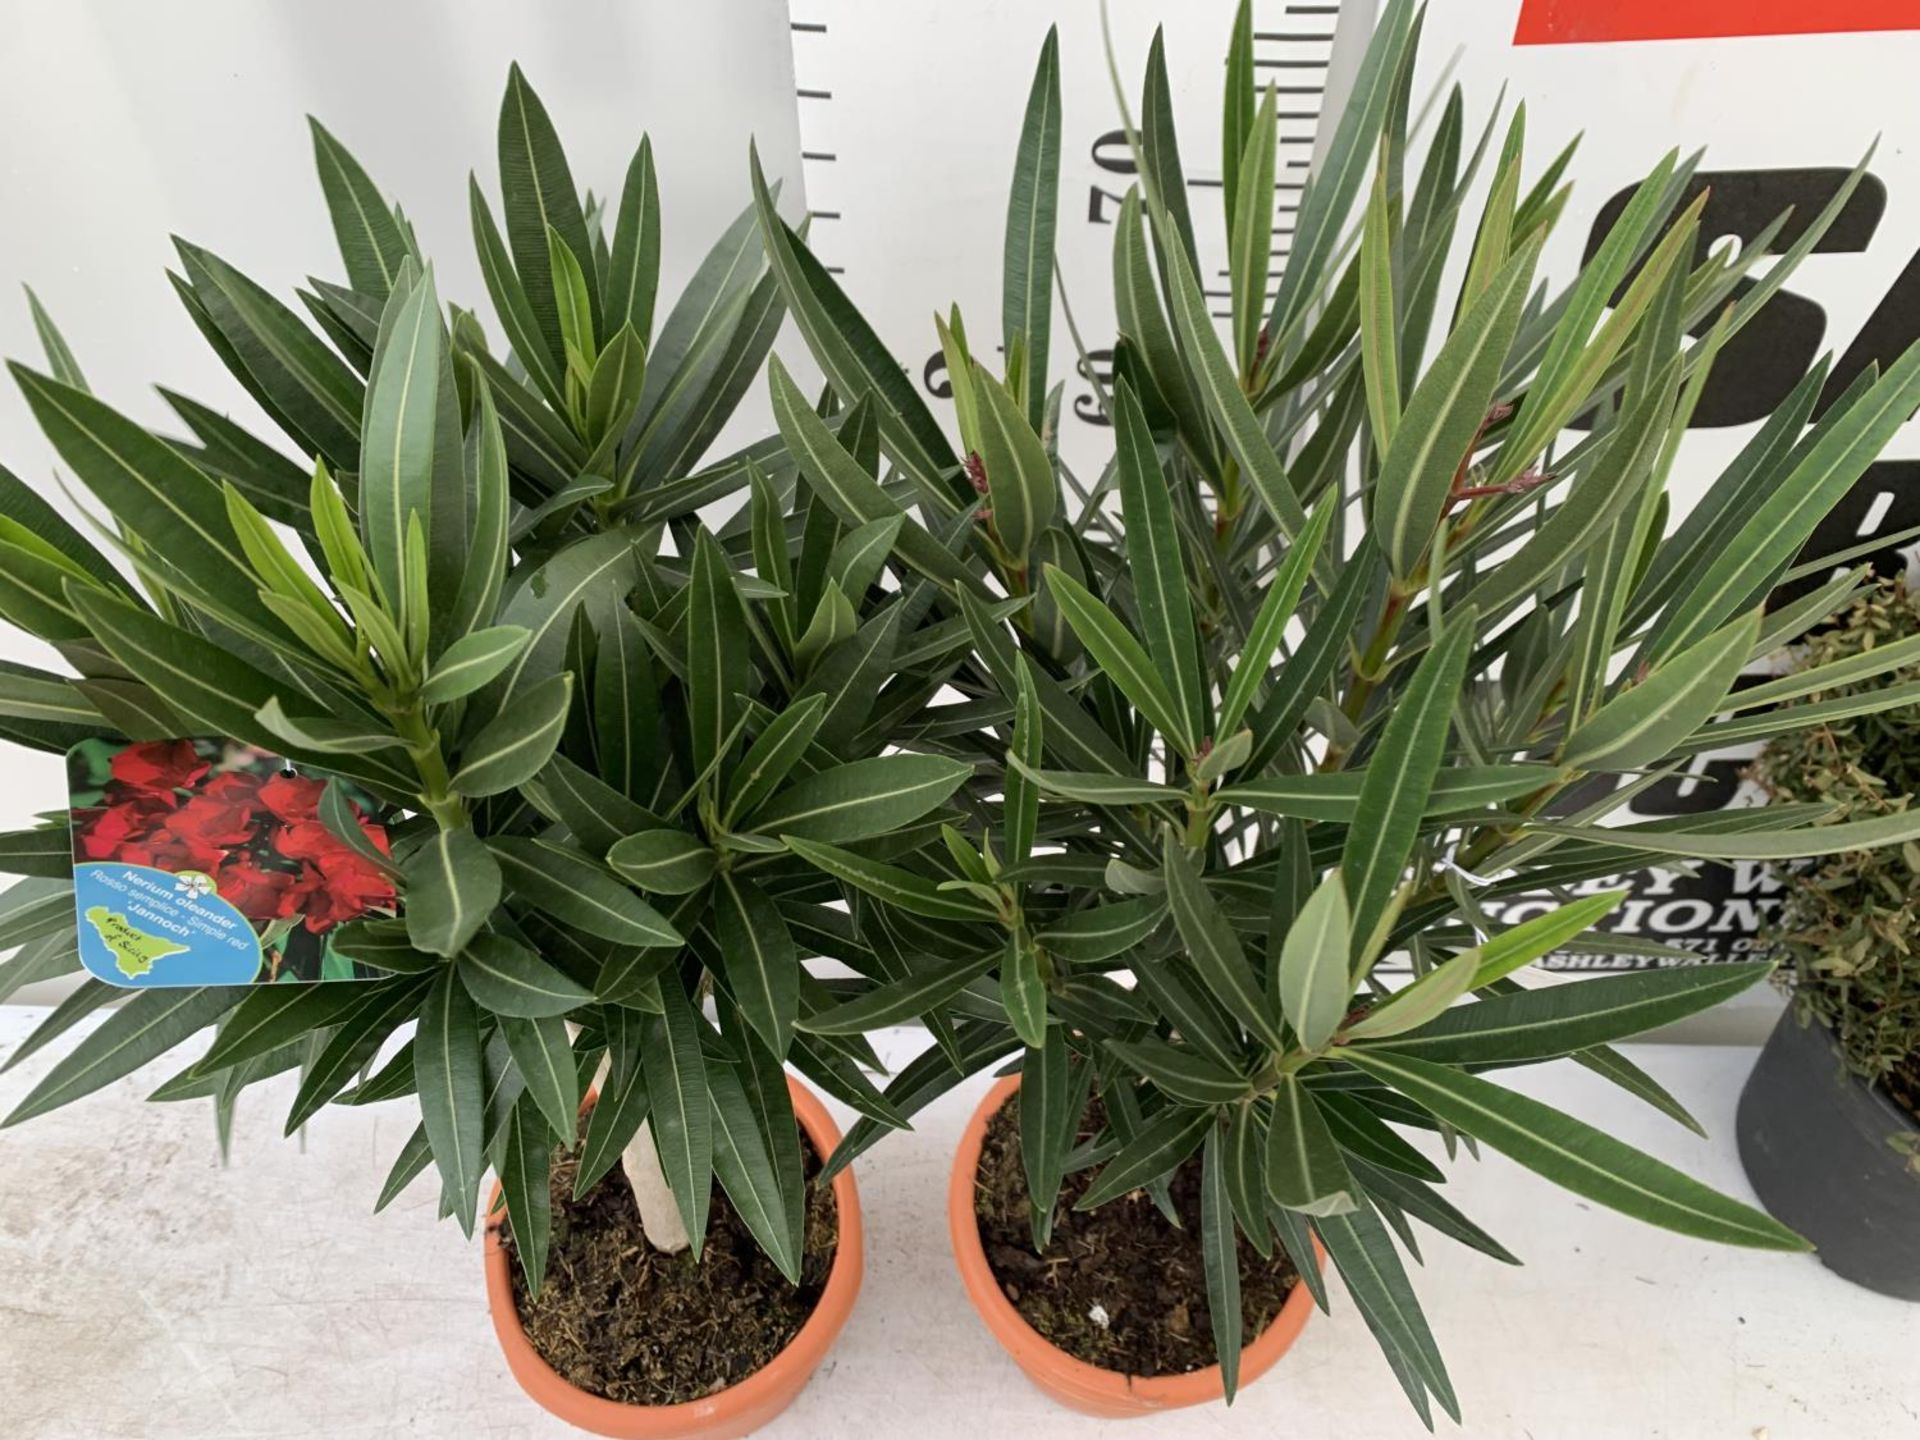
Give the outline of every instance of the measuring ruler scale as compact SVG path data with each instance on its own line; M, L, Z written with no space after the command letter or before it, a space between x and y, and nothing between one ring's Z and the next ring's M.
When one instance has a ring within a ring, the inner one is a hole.
M1111 83L1097 0L1068 3L937 3L933 0L792 0L791 27L810 245L926 395L943 403L951 394L931 317L958 302L977 345L998 344L1003 233L1019 134L1034 70L1049 26L1058 25L1063 124L1056 252L1072 318L1103 380L1116 328L1111 282L1114 221L1136 171ZM1108 0L1114 54L1136 119L1142 75L1156 25L1161 28L1204 285L1219 317L1228 315L1227 252L1220 169L1224 64L1236 8L1235 0ZM1278 91L1274 276L1284 266L1302 188L1339 108L1371 31L1372 0L1253 0L1256 84ZM1097 474L1112 450L1092 385L1083 373L1056 290L1050 381L1066 381L1059 443L1063 460L1080 475Z

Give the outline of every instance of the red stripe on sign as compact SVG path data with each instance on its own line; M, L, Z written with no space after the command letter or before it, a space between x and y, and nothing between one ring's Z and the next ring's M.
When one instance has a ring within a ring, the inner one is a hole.
M1525 0L1513 38L1516 45L1536 45L1920 29L1920 0Z

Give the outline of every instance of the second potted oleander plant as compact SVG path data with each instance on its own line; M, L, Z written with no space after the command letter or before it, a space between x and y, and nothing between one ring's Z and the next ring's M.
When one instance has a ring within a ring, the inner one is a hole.
M1535 989L1522 967L1603 920L1618 895L1572 898L1563 887L1641 865L1851 853L1920 840L1920 812L1833 821L1830 805L1792 803L1623 825L1601 823L1652 778L1697 753L1820 725L1826 666L1779 683L1760 717L1736 717L1735 679L1826 620L1862 590L1858 571L1772 610L1762 604L1832 507L1920 402L1920 349L1863 376L1809 428L1818 369L1677 524L1665 491L1679 441L1721 346L1752 318L1839 211L1858 171L1752 286L1742 276L1775 241L1696 259L1701 203L1682 204L1692 165L1670 154L1644 179L1598 252L1563 289L1537 277L1542 245L1566 206L1565 153L1530 170L1522 113L1474 138L1455 90L1420 157L1408 142L1419 11L1389 3L1321 167L1300 201L1289 257L1269 298L1276 98L1254 90L1249 6L1232 35L1224 116L1232 324L1222 339L1203 291L1161 44L1155 41L1134 127L1137 176L1114 230L1119 336L1102 401L1115 452L1100 476L1065 476L1049 446L1050 258L1061 107L1052 40L1042 54L1015 169L999 367L956 313L940 322L963 449L957 469L930 463L930 414L760 192L763 230L790 307L832 384L875 404L883 444L928 515L972 514L987 576L944 577L975 641L955 711L985 723L938 742L1003 770L1001 792L939 852L881 861L820 843L795 846L884 926L938 927L922 954L804 1023L835 1035L925 1016L936 1043L888 1086L904 1113L1010 1056L1018 1070L989 1091L955 1160L950 1218L962 1279L990 1329L1043 1389L1094 1414L1126 1414L1224 1396L1274 1362L1303 1321L1325 1251L1421 1419L1461 1409L1403 1262L1425 1228L1510 1264L1517 1256L1444 1197L1442 1164L1473 1141L1590 1200L1704 1240L1793 1252L1807 1242L1772 1218L1502 1082L1505 1068L1564 1058L1697 1129L1673 1097L1611 1045L1755 985L1766 964L1654 970ZM775 419L817 500L844 504L858 471L775 362ZM1493 919L1502 897L1545 890L1564 902L1523 925ZM883 1127L863 1119L841 1156L873 1144Z

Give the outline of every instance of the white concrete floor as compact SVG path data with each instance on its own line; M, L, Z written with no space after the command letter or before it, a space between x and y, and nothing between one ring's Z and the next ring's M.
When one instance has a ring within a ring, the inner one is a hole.
M435 1215L432 1183L420 1182L379 1218L367 1213L388 1163L412 1126L401 1105L327 1111L310 1127L303 1147L278 1139L289 1088L271 1081L241 1103L231 1166L221 1173L206 1105L143 1106L159 1068L0 1136L0 1435L10 1440L213 1440L298 1436L518 1440L574 1435L528 1401L508 1375L487 1321L478 1251ZM1713 1248L1588 1207L1496 1157L1461 1166L1450 1195L1528 1262L1513 1270L1429 1235L1418 1283L1465 1410L1464 1435L1509 1440L1880 1440L1920 1434L1920 1311L1834 1279L1813 1260ZM925 1111L915 1132L891 1138L857 1167L869 1232L865 1291L835 1350L795 1407L762 1434L770 1439L1069 1440L1117 1432L1059 1409L1031 1389L975 1318L952 1270L944 1229L944 1191L953 1139L984 1081ZM1332 1317L1316 1315L1289 1356L1235 1405L1177 1412L1120 1432L1169 1440L1205 1436L1394 1440L1423 1434L1337 1283ZM1699 1114L1716 1138L1704 1143L1572 1066L1540 1070L1520 1083L1739 1196L1748 1194L1728 1133L1751 1050L1657 1046L1633 1053ZM10 1107L51 1063L38 1055L0 1079L0 1111ZM0 1006L0 1057L6 1056L44 1011ZM903 1056L919 1042L901 1034L882 1049Z

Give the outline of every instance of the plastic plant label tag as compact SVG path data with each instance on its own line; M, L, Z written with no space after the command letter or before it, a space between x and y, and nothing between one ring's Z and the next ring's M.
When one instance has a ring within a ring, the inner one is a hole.
M348 782L302 774L283 758L232 738L200 737L153 741L85 740L67 755L78 950L87 972L123 989L369 979L379 974L339 952L334 942L338 927L356 919L393 917L398 904L391 871L381 860L389 849L377 802Z

